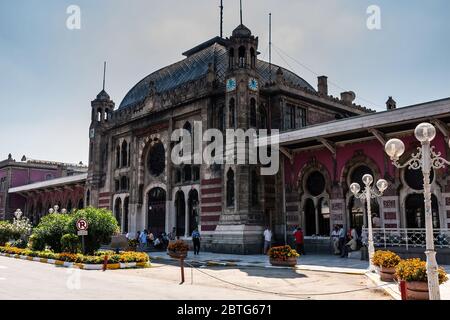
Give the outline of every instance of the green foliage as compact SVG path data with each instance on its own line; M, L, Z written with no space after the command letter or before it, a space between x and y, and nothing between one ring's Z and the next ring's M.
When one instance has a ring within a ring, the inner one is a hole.
M47 215L43 217L37 227L33 231L32 238L31 240L32 244L31 248L34 250L42 250L45 245L50 246L51 249L56 252L61 252L61 240L62 236L73 231L71 227L72 225L73 219L72 215L66 214L56 213L52 213Z
M78 210L73 214L71 214L72 219L71 232L76 233L76 220L83 218L88 222L88 234L85 238L85 246L86 254L92 254L100 248L101 244L109 244L111 241L111 236L120 231L117 221L110 210L100 209L89 207L84 209Z
M63 252L72 253L78 253L80 249L80 244L78 236L74 234L66 234L62 236L61 241L61 248Z
M26 240L22 239L18 239L18 240L11 241L9 244L10 246L24 249L25 248L27 247L27 243Z
M12 238L14 233L13 230L12 225L10 222L6 221L0 221L0 245L2 246Z

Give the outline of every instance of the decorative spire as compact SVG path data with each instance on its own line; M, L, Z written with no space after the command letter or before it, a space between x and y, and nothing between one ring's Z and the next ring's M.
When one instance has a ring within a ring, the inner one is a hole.
M223 38L223 11L224 7L223 4L223 0L221 0L220 7L220 37Z
M104 67L103 82L103 92L105 89L105 84L106 70L106 60L104 63Z
M242 10L243 12L242 7L242 0L240 0L240 23L242 26L243 22L243 17Z

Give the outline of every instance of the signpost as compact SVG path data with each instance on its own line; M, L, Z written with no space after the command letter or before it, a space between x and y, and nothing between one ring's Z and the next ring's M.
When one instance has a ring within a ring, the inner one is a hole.
M77 219L76 226L78 231L77 234L82 237L82 251L84 255L85 253L85 243L84 238L87 234L88 236L88 224L86 220L84 219L79 219L78 221Z

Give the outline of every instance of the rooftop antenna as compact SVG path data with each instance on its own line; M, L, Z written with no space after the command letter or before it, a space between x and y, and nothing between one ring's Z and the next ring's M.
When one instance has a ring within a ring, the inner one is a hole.
M272 16L270 12L269 14L269 83L271 83L272 79Z
M106 69L106 61L104 62L104 66L103 81L103 90L105 90L105 83Z
M220 20L221 18L220 25L220 37L223 38L223 11L224 7L223 4L223 0L221 0L220 7Z
M240 24L242 25L243 24L242 9L242 0L240 0Z

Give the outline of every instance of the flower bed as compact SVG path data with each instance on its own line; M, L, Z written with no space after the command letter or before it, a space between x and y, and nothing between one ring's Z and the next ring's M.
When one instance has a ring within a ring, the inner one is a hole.
M27 249L23 249L12 247L0 247L0 253L20 256L41 258L65 262L83 264L103 264L106 254L108 257L108 264L132 263L149 264L149 258L147 254L139 252L121 252L117 254L110 252L100 252L96 255L91 256L87 255L68 253L56 253L49 251L34 251Z
M294 267L297 263L297 259L300 255L298 254L296 250L293 249L288 245L285 246L273 247L269 250L270 263L275 266L287 266Z
M379 268L379 272L381 280L384 281L391 282L395 280L395 267L400 263L401 259L398 255L393 252L389 251L377 250L374 254L372 259L372 263Z
M396 274L398 278L409 282L413 281L426 282L428 281L427 276L426 266L426 262L421 260L418 257L413 259L409 259L403 260L397 265L396 270ZM448 280L447 274L443 268L439 266L438 271L439 284L442 284Z

